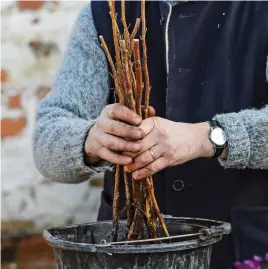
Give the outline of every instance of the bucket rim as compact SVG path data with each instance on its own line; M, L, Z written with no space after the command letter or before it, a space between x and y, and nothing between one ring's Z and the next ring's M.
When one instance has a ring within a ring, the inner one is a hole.
M154 253L193 249L211 245L221 240L223 235L228 235L231 231L231 225L226 222L208 219L200 218L180 217L164 216L165 221L169 223L188 224L203 226L200 230L203 234L193 239L180 242L176 242L156 244L127 245L121 245L103 244L81 243L64 240L52 235L50 231L57 229L76 228L82 225L88 225L93 226L102 223L111 224L113 221L99 221L69 226L62 226L54 227L44 230L43 236L48 245L54 248L83 252L94 252L111 254L114 253ZM120 223L125 223L125 221L120 221Z

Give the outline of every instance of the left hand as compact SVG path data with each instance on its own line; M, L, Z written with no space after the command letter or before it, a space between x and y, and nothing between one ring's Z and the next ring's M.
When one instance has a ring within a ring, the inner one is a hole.
M210 126L207 122L194 124L174 122L163 118L156 117L152 117L143 121L139 128L142 128L146 135L143 139L137 142L143 147L141 151L137 153L123 153L134 158L134 162L126 166L125 169L128 172L133 172L133 179L143 179L154 174L159 171L169 166L173 166L184 163L191 160L202 157L210 157L213 153L213 146L208 137L209 137Z

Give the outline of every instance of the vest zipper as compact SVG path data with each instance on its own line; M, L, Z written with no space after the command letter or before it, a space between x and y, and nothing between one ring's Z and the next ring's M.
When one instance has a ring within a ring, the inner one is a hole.
M169 2L165 2L168 4L169 8L169 10L166 23L165 31L165 35L166 51L166 61L167 77L169 73L169 30L168 32L169 28L170 21L172 10L172 6Z
M165 35L166 59L166 68L167 76L166 81L167 79L166 97L166 118L167 116L167 108L168 90L168 85L169 67L169 27L170 21L172 10L172 6L169 2L165 2L168 4L169 8L169 10L166 22L165 29Z

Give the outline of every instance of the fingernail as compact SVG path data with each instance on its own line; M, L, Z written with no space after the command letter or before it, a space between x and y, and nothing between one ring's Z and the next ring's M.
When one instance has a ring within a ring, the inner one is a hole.
M137 115L135 118L135 122L138 126L140 124L142 120L140 116Z
M140 128L139 134L139 138L143 138L144 136L144 130Z
M137 132L137 138L142 138L142 131L141 130Z
M130 172L130 171L127 166L124 166L124 171L128 173Z
M127 158L126 164L130 164L132 162L132 158Z

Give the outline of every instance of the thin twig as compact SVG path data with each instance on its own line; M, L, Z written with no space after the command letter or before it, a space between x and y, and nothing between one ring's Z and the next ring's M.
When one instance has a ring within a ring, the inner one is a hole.
M152 199L150 199L150 195L148 191L148 187L146 184L145 188L144 193L145 191L145 206L146 218L147 220L146 225L148 230L149 236L150 238L154 238L157 236L156 233L156 221L157 221L155 213L153 209L154 208L153 206Z
M139 41L138 39L134 39L133 42L133 53L135 69L136 81L136 89L135 93L136 93L135 97L136 105L136 110L139 116L142 116L141 106L143 85L142 84L142 72L140 56Z
M148 110L150 95L150 82L148 68L147 59L147 55L146 36L147 27L146 29L145 7L145 0L142 0L141 5L141 9L142 27L142 38L143 56L143 61L145 80L146 91L145 94L145 118L149 117L148 116Z
M132 79L132 83L134 91L134 96L136 101L136 79L135 74L133 69L133 65L131 61L131 59L129 59L129 64L131 72Z
M117 241L118 227L118 214L119 208L118 210L119 204L119 200L120 196L119 192L120 174L120 165L117 165L116 168L115 181L114 192L113 209L113 241Z
M122 76L122 72L121 71L122 69L120 57L120 53L119 42L120 34L116 19L115 6L115 1L109 0L108 2L110 9L110 14L112 23L112 27L114 43L115 55L116 61L116 65L118 77L118 82L121 88L122 87L123 87L123 80L121 76ZM122 94L123 92L123 90L121 89Z
M127 228L129 231L131 223L130 207L131 203L131 199L130 188L128 179L128 175L124 170L124 182L125 186L126 200L126 206L128 210L126 211L127 223Z
M133 225L134 231L132 228L129 234L129 237L132 238L134 237L132 236L138 236L140 233L141 228L142 224L142 218L143 220L141 213L139 209L142 208L141 203L142 199L141 198L141 188L140 190L141 182L139 181L135 181L134 185L135 189L136 201L137 208L136 208L133 220L133 223L135 223L134 227Z
M167 229L163 218L160 212L155 196L154 192L154 188L150 181L150 178L146 178L147 186L148 186L148 190L152 199L153 204L155 209L155 213L156 213L159 220L159 222L160 222L166 236L169 236L168 230Z
M144 115L146 119L148 116L148 109L150 97L150 92L151 88L150 85L150 81L148 69L147 56L146 35L147 28L146 27L146 19L145 12L146 14L145 4L145 0L142 0L141 4L141 8L142 28L142 37L143 57L143 62L145 81L145 85L146 89L145 94L145 106L144 111L145 111ZM153 204L155 208L155 212L161 224L165 234L168 236L168 232L165 224L161 214L160 213L158 205L155 197L152 177L146 179L148 190L152 199Z
M126 21L125 6L125 0L121 0L121 11L122 21L124 29L124 38L126 42L127 48L130 49L130 36L128 28Z
M148 111L150 92L150 84L147 59L146 34L145 7L145 0L142 0L141 7L141 18L137 18L135 25L130 35L126 19L125 0L121 0L121 11L122 15L121 19L123 24L124 33L121 35L117 22L117 15L115 9L115 0L108 0L112 25L112 29L115 54L115 62L113 60L103 37L100 36L101 45L105 53L111 68L115 86L115 90L119 97L119 102L132 110L137 112L142 118L148 118ZM119 222L122 214L126 211L128 236L129 240L145 238L144 230L145 224L148 230L149 238L153 238L157 237L156 230L157 217L165 233L168 237L168 232L158 206L155 196L152 177L148 178L144 181L134 181L131 174L131 185L128 178L128 174L124 172L124 179L126 198L126 205L119 213L119 202L120 196L119 192L120 174L121 166L117 164L116 168L114 192L113 211L113 241L117 241ZM143 71L141 65L141 58L139 46L139 40L135 38L138 32L141 21L142 23L142 49ZM145 80L145 96L144 113L142 110L143 82L143 72ZM134 59L134 64L132 62L132 56ZM133 66L134 67L135 65L135 75Z
M135 25L131 34L130 39L131 44L132 46L132 42L135 38L140 26L141 20L142 19L138 18L137 17Z
M124 77L126 81L126 87L128 87L124 90L126 90L127 98L129 102L129 108L134 111L136 110L135 106L135 102L133 94L132 85L132 80L131 73L129 69L129 60L128 62L129 57L127 49L125 40L120 40L120 46L122 54L122 58L123 66L124 67L122 71L124 73Z
M111 68L115 85L115 90L119 97L120 103L122 103L124 99L122 95L122 93L119 84L118 80L117 75L116 69L113 61L108 48L104 39L103 36L99 36L100 42L101 40L101 45L105 53Z

